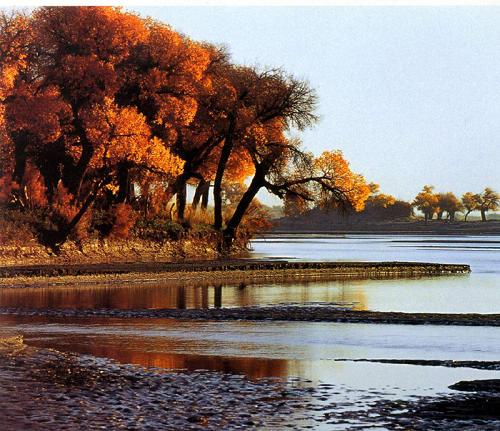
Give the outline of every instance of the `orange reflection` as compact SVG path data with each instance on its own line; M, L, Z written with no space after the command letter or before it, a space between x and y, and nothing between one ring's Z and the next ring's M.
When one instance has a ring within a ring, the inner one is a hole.
M93 355L99 357L106 357L122 363L169 369L204 370L218 371L246 376L251 379L256 379L264 377L274 377L287 378L289 371L288 361L280 359L245 357L211 356L188 354L169 353L173 349L179 345L178 341L165 339L159 340L146 339L137 337L127 338L126 342L120 337L99 337L99 343L84 336L80 337L72 335L70 337L60 338L39 338L26 341L30 344L39 347L49 347L62 351Z
M365 309L367 300L364 290L359 288L363 281L351 279L347 280L302 282L287 281L273 284L246 283L232 284L173 281L158 283L129 284L77 285L66 287L44 287L17 289L0 288L0 307L51 308L95 308L118 309L173 309L227 307L239 307L287 303L301 304L311 302L340 303L360 310Z

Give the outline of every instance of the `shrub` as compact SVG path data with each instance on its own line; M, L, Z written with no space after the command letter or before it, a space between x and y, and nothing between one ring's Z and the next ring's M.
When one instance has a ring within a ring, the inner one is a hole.
M137 217L133 210L131 206L125 203L121 203L113 206L113 212L114 218L112 228L110 234L113 237L118 238L125 239L129 237L130 231L136 223Z
M137 237L141 239L161 243L170 240L180 240L184 235L185 229L181 224L171 220L166 220L160 217L155 217L150 219L140 219L137 223L134 230Z

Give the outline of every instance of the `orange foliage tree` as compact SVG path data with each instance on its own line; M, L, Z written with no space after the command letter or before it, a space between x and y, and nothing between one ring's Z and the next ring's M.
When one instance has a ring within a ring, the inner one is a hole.
M433 191L434 187L429 185L425 185L423 189L415 198L412 204L419 210L424 214L425 222L431 219L438 209L439 208L438 203L439 200L437 195Z
M29 24L32 40L23 57L23 64L10 88L10 95L4 100L6 130L9 137L12 157L12 178L23 191L27 164L35 165L44 180L48 203L54 207L61 183L67 192L67 205L78 209L65 218L57 218L56 229L40 230L42 241L56 250L68 237L107 185L119 182L122 169L146 170L162 176L173 177L182 169L182 161L171 152L168 143L155 134L145 116L133 103L129 103L120 96L131 68L137 67L134 56L138 50L156 40L156 27L138 17L115 8L69 7L49 7L37 9L29 19ZM166 117L176 118L185 115L182 102L175 105L171 102L171 112L157 116L156 121L167 123ZM146 85L156 77L145 76ZM193 105L189 100L184 105Z

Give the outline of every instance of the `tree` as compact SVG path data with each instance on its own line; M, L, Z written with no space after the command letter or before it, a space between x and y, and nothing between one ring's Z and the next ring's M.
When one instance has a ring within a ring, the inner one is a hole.
M370 183L369 185L371 193L366 202L364 210L360 214L358 218L366 221L381 220L390 220L407 218L412 215L412 209L411 204L397 199L393 196L388 194L380 193L378 184Z
M260 139L264 128L273 129L275 134L279 134L291 127L301 130L315 123L317 118L314 112L317 99L316 95L307 83L286 75L280 70L269 70L262 72L246 67L232 69L230 76L231 81L235 90L235 96L228 111L228 122L214 180L214 229L221 230L223 226L222 209L222 183L227 164L234 149L253 139Z
M462 197L461 199L462 203L462 211L464 214L464 220L467 221L467 218L470 213L474 211L479 209L480 203L481 198L479 194L475 194L470 192L466 192Z
M451 192L446 193L440 193L437 195L438 199L438 205L439 209L437 213L442 215L443 212L446 212L450 221L454 221L456 212L461 211L463 207L461 201ZM442 217L437 217L440 219Z
M228 61L227 54L222 50L195 42L180 35L163 23L152 21L147 23L149 31L146 41L135 49L129 58L123 84L117 95L118 101L122 104L133 104L144 115L153 135L162 140L175 155L184 161L182 169L168 185L166 196L167 200L176 195L177 216L179 220L183 221L186 202L186 186L191 179L203 180L199 170L209 154L220 141L218 133L218 111L214 101L218 92L223 93L217 82L217 65Z
M23 57L23 63L5 101L5 118L12 163L11 173L15 190L22 192L26 189L28 165L35 167L41 175L45 187L52 227L39 227L40 240L55 250L66 240L108 185L122 186L123 170L139 172L148 171L164 178L176 176L183 162L170 152L168 144L153 133L145 115L132 104L127 104L118 95L125 78L136 64L132 54L152 40L152 31L144 20L115 8L67 7L48 7L37 9L29 19L29 29L34 33ZM178 116L184 105L170 101L170 112L164 111L162 119ZM64 205L72 211L62 211ZM18 202L24 198L18 193Z
M425 185L423 189L415 198L412 204L415 207L419 210L424 214L425 222L431 219L436 212L438 208L438 197L433 191L434 187L429 185Z
M284 207L283 212L286 217L295 217L303 213L309 208L308 203L305 199L292 193L286 193L283 200L283 205Z
M486 187L483 192L479 196L478 205L478 209L481 213L482 222L487 220L486 215L487 211L496 211L500 206L500 194L496 192L492 189L488 187Z
M282 136L281 140L268 139L275 136L275 130L263 128L259 139L249 139L245 142L255 164L255 173L249 185L227 223L223 232L224 248L229 249L236 236L237 229L257 193L263 188L281 198L293 196L314 203L318 206L362 210L370 191L363 177L351 171L348 163L339 151L327 152L316 158L300 149L300 141L294 140L288 140Z
M127 235L135 218L131 211L141 209L145 216L173 213L173 205L166 205L174 196L178 221L184 221L187 185L196 187L192 207L207 207L209 190L213 183L214 225L226 248L230 247L239 229L248 231L265 225L266 211L254 198L261 188L304 208L310 205L361 210L370 191L363 177L352 172L340 151L326 152L316 158L301 149L299 140L290 138L290 133L313 125L316 121L316 94L307 83L276 69L261 70L233 64L224 49L192 40L172 30L168 25L111 7L41 7L28 14L0 14L0 199L25 211L39 211L36 226L40 241L55 251L71 236L83 238L95 213L113 212L115 225L107 230L120 237Z
M15 148L10 138L6 120L6 105L14 90L16 80L19 74L26 66L26 59L32 37L32 32L30 27L28 18L23 14L18 12L8 13L4 11L0 11L0 196L2 201L12 200L14 167L15 162L14 159Z

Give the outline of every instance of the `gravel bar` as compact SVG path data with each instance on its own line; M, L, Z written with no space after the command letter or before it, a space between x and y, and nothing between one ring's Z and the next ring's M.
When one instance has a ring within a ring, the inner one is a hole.
M259 321L294 321L317 322L367 323L382 324L437 325L480 326L500 326L500 314L462 314L428 313L381 312L373 311L356 311L335 306L270 306L263 307L216 308L212 309L146 309L130 310L108 309L40 309L0 307L0 315L12 315L62 317L104 317L127 318L165 318L195 320L207 320L230 321L238 320Z
M235 259L231 260L215 260L166 263L158 262L134 262L99 264L38 265L22 266L6 266L0 267L0 278L15 277L30 277L37 276L52 277L74 275L149 273L165 273L226 272L230 278L233 271L246 271L250 272L283 270L288 271L327 271L335 275L359 275L382 274L407 275L432 275L465 274L470 272L470 266L463 264L450 264L407 262L294 262L283 260L268 260Z
M26 429L33 430L98 430L103 429L126 430L212 430L281 429L301 429L301 425L312 420L306 406L312 400L313 388L305 382L297 380L287 381L272 379L259 379L253 382L243 376L203 370L193 371L155 369L122 364L94 356L70 354L50 349L40 349L24 345L20 336L7 340L0 340L0 430L5 431Z

